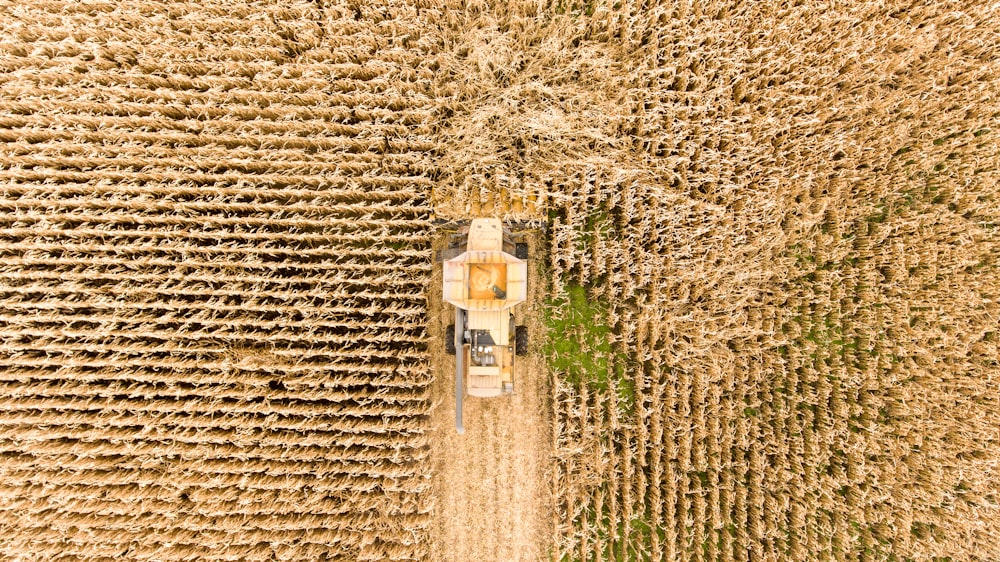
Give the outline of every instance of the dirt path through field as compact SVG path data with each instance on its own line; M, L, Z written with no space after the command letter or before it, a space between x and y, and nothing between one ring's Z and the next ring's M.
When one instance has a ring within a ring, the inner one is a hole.
M455 432L454 358L443 351L442 335L447 325L453 321L453 308L449 305L442 306L440 292L441 272L437 269L428 303L432 314L432 367L436 376L432 391L435 405L432 416L435 513L431 531L433 539L430 559L443 562L506 562L548 560L553 532L549 483L552 445L551 422L547 374L534 352L519 360L515 395L489 399L466 398L464 405L464 435ZM529 265L529 301L517 307L518 323L528 323L532 335L539 334L540 327L530 322L525 312L537 309L541 294L536 264Z

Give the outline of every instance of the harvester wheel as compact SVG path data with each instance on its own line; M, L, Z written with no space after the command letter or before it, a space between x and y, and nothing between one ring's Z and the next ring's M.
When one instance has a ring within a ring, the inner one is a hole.
M526 355L528 352L528 331L527 326L517 326L515 332L515 355L520 356Z
M449 354L454 355L456 351L455 340L455 324L451 324L447 326L445 333L445 351Z
M529 258L528 249L528 243L517 243L515 246L515 257L519 259L525 260Z

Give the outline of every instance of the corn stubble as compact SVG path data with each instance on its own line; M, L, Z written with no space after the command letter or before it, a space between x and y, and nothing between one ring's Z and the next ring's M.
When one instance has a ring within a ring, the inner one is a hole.
M549 261L554 296L577 284L607 309L617 373L607 385L565 382L566 373L555 373L557 558L577 560L990 560L1000 558L998 336L998 195L1000 152L999 7L982 3L669 3L585 2L478 4L451 13L440 88L451 97L442 129L444 174L435 192L463 207L523 216L534 206L551 217Z
M412 31L415 9L378 9L305 3L180 2L163 4L1 2L0 33L0 430L0 559L105 560L423 559L429 514L426 418L429 406L424 289L430 275L429 132L429 46Z

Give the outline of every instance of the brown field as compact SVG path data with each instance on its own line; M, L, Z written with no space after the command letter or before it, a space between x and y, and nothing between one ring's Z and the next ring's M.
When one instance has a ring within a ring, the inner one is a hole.
M393 2L81 2L0 0L0 558L14 560L692 560L983 561L1000 559L1000 232L1000 4L984 2L635 2L631 1ZM467 403L467 434L453 435L450 364L439 343L445 325L432 258L435 219L476 215L547 220L547 232L533 236L532 350L521 391L509 401Z
M310 3L69 3L41 2L3 4L0 57L0 304L0 558L50 560L230 560L423 559L430 514L427 424L432 380L427 368L425 287L430 277L429 128L433 108L427 45L402 38L414 10L399 9L390 20L368 10L324 9Z

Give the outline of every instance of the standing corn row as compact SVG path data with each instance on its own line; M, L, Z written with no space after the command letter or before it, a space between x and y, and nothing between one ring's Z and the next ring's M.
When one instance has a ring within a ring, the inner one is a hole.
M0 457L0 558L29 555L46 560L263 560L286 559L417 560L425 557L429 513L426 420L429 404L424 292L430 276L430 71L417 8L366 9L311 3L182 2L124 5L31 2L5 6L0 38L0 304Z
M899 6L883 11L862 3L833 6L754 6L721 2L687 8L624 4L569 5L572 21L538 7L551 42L531 44L532 25L510 15L528 45L509 57L536 72L547 64L579 72L584 85L547 82L561 101L588 99L601 110L585 126L567 118L535 144L529 124L547 110L530 99L516 108L502 129L512 141L509 164L531 185L541 186L552 222L550 260L554 294L570 294L580 285L609 328L613 364L628 367L569 385L614 409L558 436L559 455L577 450L579 436L608 432L612 443L610 464L623 481L610 486L577 486L560 464L557 490L573 488L572 506L590 491L590 503L562 519L560 552L573 559L822 560L996 556L995 446L996 432L997 163L996 58L990 56L992 7ZM505 96L547 76L510 74ZM593 515L612 505L621 513L595 523ZM533 157L536 148L562 147L561 154ZM509 162L499 158L488 165L499 170ZM559 60L555 46L573 55ZM576 128L578 145L566 130Z

